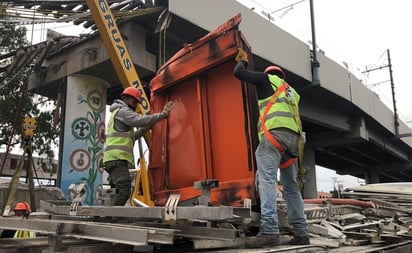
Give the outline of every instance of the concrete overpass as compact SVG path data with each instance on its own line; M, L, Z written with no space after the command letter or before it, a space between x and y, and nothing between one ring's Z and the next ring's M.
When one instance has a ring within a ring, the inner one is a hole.
M301 94L301 112L304 130L307 134L308 142L306 146L305 159L309 169L308 176L311 182L307 190L312 192L316 186L314 164L335 170L338 174L348 174L366 179L366 183L412 181L411 166L412 138L402 138L402 134L410 134L411 130L403 122L399 122L399 135L396 135L394 116L391 110L384 105L375 94L366 88L353 74L323 54L317 53L319 64L319 85L312 85L311 60L311 51L309 46L235 1L210 0L206 1L180 0L169 0L168 12L157 11L149 14L136 17L121 24L121 30L141 78L147 85L159 66L182 47L183 42L192 42L235 15L241 12L242 18L240 28L251 45L254 56L254 66L256 70L262 70L269 64L280 65L287 73L287 79ZM42 62L42 71L33 75L29 86L40 93L56 96L61 80L71 74L80 73L100 77L111 84L108 94L109 100L120 93L121 87L100 38L95 35L75 42L62 48L58 48Z
M319 73L320 85L312 85L311 60L310 47L238 3L223 1L197 1L195 5L191 0L170 1L170 12L208 31L226 19L240 12L242 16L240 30L244 33L250 44L255 57L254 66L256 70L261 70L271 63L277 64L288 71L287 80L301 92L302 101L300 106L304 129L307 133L308 139L308 148L313 149L315 164L332 169L341 174L348 174L366 179L367 182L385 182L408 181L412 179L409 175L412 168L410 162L412 138L399 138L404 134L410 134L410 130L404 122L400 122L399 135L396 135L394 116L391 110L384 105L375 94L366 88L356 77L324 55L318 52L317 56L320 64ZM203 13L213 13L213 18Z

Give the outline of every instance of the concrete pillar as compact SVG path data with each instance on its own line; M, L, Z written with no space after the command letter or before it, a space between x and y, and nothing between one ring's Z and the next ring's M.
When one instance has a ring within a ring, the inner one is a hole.
M380 183L379 173L375 171L369 171L365 172L365 178L366 184L371 184Z
M105 131L105 112L107 83L100 79L94 77L83 75L69 75L67 79L66 94L64 106L62 110L64 117L63 136L60 143L60 157L61 165L59 179L60 187L65 194L65 198L72 199L68 189L71 184L78 184L83 183L87 190L87 194L83 202L87 205L96 205L95 190L98 184L102 183L102 170L99 166L103 157L103 150Z
M306 143L304 153L303 162L305 169L305 176L304 180L303 197L306 198L317 198L317 187L316 176L315 155L314 148L310 143Z

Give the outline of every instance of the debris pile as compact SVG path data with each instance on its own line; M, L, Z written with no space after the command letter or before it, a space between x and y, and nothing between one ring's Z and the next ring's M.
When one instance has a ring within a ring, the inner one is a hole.
M355 246L368 245L372 248L384 245L403 244L412 239L412 233L411 229L412 219L412 183L387 183L383 184L373 184L349 189L342 193L343 198L315 199L305 199L305 211L308 221L312 244L323 245L331 249L346 246Z

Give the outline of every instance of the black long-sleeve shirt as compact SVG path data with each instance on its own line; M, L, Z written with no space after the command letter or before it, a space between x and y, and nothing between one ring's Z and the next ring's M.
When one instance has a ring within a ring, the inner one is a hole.
M234 76L240 80L245 81L256 86L258 99L263 99L269 97L273 95L274 91L270 82L267 74L263 72L259 71L251 71L246 69L246 65L247 63L243 61L239 61L236 66L234 70Z

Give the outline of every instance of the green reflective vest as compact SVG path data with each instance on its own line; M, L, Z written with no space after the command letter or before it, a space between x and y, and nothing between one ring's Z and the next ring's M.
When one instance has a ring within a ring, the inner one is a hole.
M279 128L287 128L299 134L299 129L294 118L293 111L291 103L293 99L297 107L299 102L300 98L299 94L290 86L288 86L288 90L281 92L278 98L272 105L268 112L266 117L265 124L268 130ZM284 80L275 75L268 75L274 92L283 84ZM270 100L272 96L263 99L259 99L258 102L260 117L262 117L265 111L266 107ZM260 121L259 119L258 124L259 134L258 132L259 141L262 137L263 133Z
M134 131L132 126L129 131L125 132L120 132L114 129L114 125L115 117L117 113L120 108L119 108L112 112L112 113L108 123L106 134L106 138L104 146L104 154L103 163L110 161L119 160L126 160L131 164L129 165L134 165L134 157L133 153L134 141Z

